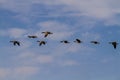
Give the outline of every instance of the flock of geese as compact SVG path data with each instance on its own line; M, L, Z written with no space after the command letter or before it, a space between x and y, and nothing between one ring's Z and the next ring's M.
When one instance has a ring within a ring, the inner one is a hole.
M13 43L14 46L20 46L20 41L14 40L9 42ZM45 39L48 35L54 34L52 32L46 31L41 33L44 34ZM118 44L116 41L112 41L114 42L109 42L109 44L113 44L112 45L115 50ZM44 45L47 43L46 41L42 40L41 41L37 41L39 44L39 46ZM65 43L66 44L71 43L67 40L63 40L59 42L61 43ZM39 38L37 36L33 35L30 35L26 37L30 38ZM77 39L74 41L73 42L77 43L81 43L83 42L79 39ZM100 44L100 42L96 41L91 41L90 43L96 44Z

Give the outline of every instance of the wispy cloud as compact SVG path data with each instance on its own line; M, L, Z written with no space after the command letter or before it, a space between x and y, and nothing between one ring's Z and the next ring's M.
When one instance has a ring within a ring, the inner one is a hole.
M94 0L89 1L87 0L73 0L75 1L69 0L58 0L60 1L55 0L51 1L48 0L44 1L38 0L30 1L32 0L27 1L29 0L23 1L24 0L20 1L11 0L11 2L6 1L8 0L3 1L1 0L2 7L15 11L20 12L20 13L23 12L26 14L27 13L30 11L31 11L31 6L32 8L34 4L41 4L41 3L46 5L47 6L54 6L61 5L65 5L64 9L65 8L67 8L63 10L63 12L67 12L68 10L79 11L79 12L84 14L86 16L97 18L103 19L107 18L111 18L115 16L115 15L120 13L120 9L119 9L120 7L118 3L120 2L117 0L114 1L110 0L112 1L106 0L100 0L102 1Z
M87 39L87 42L89 38L89 41L92 40L100 40L101 39L101 35L96 33L88 32L83 33L81 34L82 38L86 41Z
M81 64L76 61L72 60L66 60L64 61L59 61L58 64L59 65L63 67L70 66L77 66Z
M23 1L24 0L20 1L11 0L11 2L10 2L7 0L3 1L3 0L0 1L2 7L12 11L15 12L16 12L20 14L24 16L22 17L28 16L29 18L32 14L35 18L36 14L38 18L40 15L41 17L44 16L44 17L48 15L50 16L54 15L52 16L58 15L55 17L59 16L63 16L67 15L72 16L72 15L77 16L86 16L92 18L103 19L107 20L118 18L116 17L120 12L120 7L118 3L120 2L117 0L112 1L112 0L111 1L107 0L100 0L102 1L94 0L89 1L87 0L73 0L75 1L67 0L57 0L59 1L55 0L51 1L48 0L44 1L38 0L30 1L32 0L27 1L29 0ZM40 5L43 4L44 6L44 10L45 11L38 11L37 6L35 9L35 5ZM45 10L49 12L46 12L49 14L46 14ZM41 12L45 12L43 13L41 15ZM34 10L36 9L36 11L32 11ZM52 12L51 14L50 12L51 10ZM45 7L47 7L46 9ZM48 10L48 6L49 8ZM61 6L63 7L60 7Z
M103 19L113 17L120 12L119 7L120 9L120 6L116 3L120 2L117 0L113 1L105 0L97 1L99 0L94 0L90 1L86 0L78 0L80 1L76 0L75 1L69 0L59 0L65 4L70 6L76 9L77 10L78 10L83 13L87 16L97 18L105 18Z
M33 65L31 66L39 64L41 64L39 65L44 64L50 64L54 62L54 57L51 55L44 55L42 54L38 55L37 53L28 51L26 51L22 52L20 55L16 55L18 56L13 58L17 61L21 60L20 61L20 64L23 65Z
M53 57L48 55L41 55L35 59L40 63L44 63L42 64L47 63L52 63L53 61Z
M28 66L24 66L22 67L18 67L14 69L14 74L19 75L25 76L32 75L33 75L39 72L39 68L35 67Z
M1 36L8 36L12 38L22 38L23 36L27 31L25 29L17 28L11 28L7 30L1 30Z
M6 77L10 74L10 70L5 68L0 68L0 78L5 78Z
M66 52L65 50L60 51L60 55L58 52L58 49L56 52L56 49L53 53L53 51L49 52L49 54L36 53L31 51L25 51L16 56L16 54L13 58L14 61L15 59L15 63L17 60L18 64L16 65L30 66L34 66L38 65L38 66L42 67L42 65L49 65L47 66L58 64L62 66L64 65L64 67L66 63L67 66L78 66L79 63L76 61L74 61L74 59L69 60L63 59L62 58L62 57L67 55L65 54L72 51L70 49L66 49ZM63 53L61 52L63 51ZM64 64L61 64L62 63Z
M27 66L18 66L20 67L8 68L0 68L0 79L7 79L9 77L11 79L20 78L20 79L24 78L24 79L28 77L26 76L31 76L36 74L41 70L37 67ZM11 73L12 73L12 74L11 75Z

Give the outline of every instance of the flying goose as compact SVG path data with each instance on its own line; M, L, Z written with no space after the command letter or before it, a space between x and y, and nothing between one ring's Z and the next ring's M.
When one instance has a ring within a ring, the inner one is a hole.
M73 42L79 43L83 43L82 42L80 39L77 39Z
M18 45L19 46L20 46L20 42L15 40L9 42L13 43L14 46Z
M44 37L46 37L50 34L54 34L52 32L46 31L47 32L42 32L43 35L44 33Z
M91 41L91 43L96 44L100 44L100 42L96 41Z
M37 38L37 36L29 35L28 38Z
M45 41L36 41L39 42L39 46L44 45L48 42Z
M114 42L109 42L109 44L112 44L115 50L118 44L116 41L112 41Z
M68 42L70 41L65 40L59 42L64 43L66 44L71 42Z

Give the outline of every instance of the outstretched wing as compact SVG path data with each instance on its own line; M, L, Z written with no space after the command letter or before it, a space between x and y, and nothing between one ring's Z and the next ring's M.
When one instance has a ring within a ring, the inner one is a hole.
M115 50L117 46L117 44L112 44L114 48Z

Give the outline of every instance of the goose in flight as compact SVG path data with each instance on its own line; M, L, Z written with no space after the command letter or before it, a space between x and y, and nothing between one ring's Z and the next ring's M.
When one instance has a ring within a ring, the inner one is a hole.
M64 43L66 44L71 42L68 42L70 41L65 40L59 42Z
M28 38L37 38L37 36L29 35Z
M14 46L18 45L19 46L20 46L20 42L15 40L13 41L11 41L9 42L13 43Z
M36 41L39 42L39 46L44 45L48 42L45 41Z
M79 43L83 43L82 42L80 39L77 39L73 42Z
M96 41L91 41L91 43L96 44L100 44L100 42Z
M51 34L54 34L52 32L46 31L47 32L42 32L43 35L44 33L44 37L46 37Z
M115 40L114 42L109 42L109 44L112 44L115 50L118 44Z

